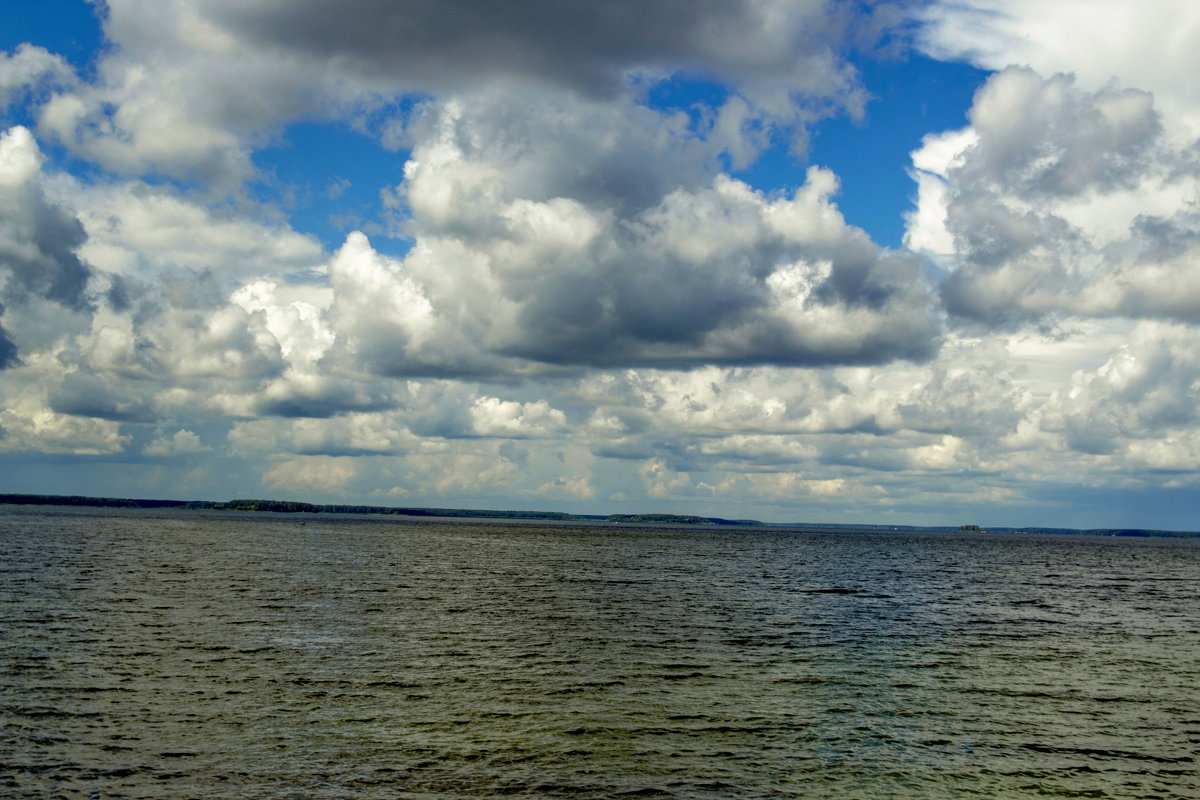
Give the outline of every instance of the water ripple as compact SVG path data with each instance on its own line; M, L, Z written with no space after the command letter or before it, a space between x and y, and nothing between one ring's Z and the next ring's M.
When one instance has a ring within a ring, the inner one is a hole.
M0 795L18 798L468 798L724 798L1199 797L1200 705L1200 542L1176 540L663 529L414 522L259 515L11 509L0 510L0 633L6 645L0 682Z

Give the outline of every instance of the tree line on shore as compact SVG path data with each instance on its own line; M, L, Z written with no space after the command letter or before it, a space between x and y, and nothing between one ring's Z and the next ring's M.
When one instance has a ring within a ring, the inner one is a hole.
M850 531L901 532L907 531L960 532L987 534L1082 534L1116 536L1147 536L1181 538L1200 537L1200 532L1126 528L1081 529L1039 527L1001 527L989 526L986 530L977 525L947 526L787 523L765 523L756 520L655 513L599 515L582 515L550 511L468 509L412 507L394 507L351 504L314 504L300 501L257 499L237 499L225 501L117 498L9 493L0 495L0 504L73 506L113 508L169 509L330 514L355 514L455 518L601 522L635 524L667 524L745 527L783 527L826 532Z
M175 500L22 494L0 494L0 504L46 505L121 508L213 510L259 512L354 514L389 515L427 517L548 520L555 521L598 521L640 523L738 525L764 525L757 520L735 520L687 515L654 514L578 515L564 512L515 510L500 510L378 506L354 504L316 504L298 501L258 499L234 499L227 502L199 500Z

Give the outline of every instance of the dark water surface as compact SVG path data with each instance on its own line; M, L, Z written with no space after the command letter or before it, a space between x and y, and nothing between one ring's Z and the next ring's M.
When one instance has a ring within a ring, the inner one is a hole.
M1200 798L1200 540L912 533L815 533L412 521L351 517L85 511L0 507L0 797L275 798L665 797L938 798L985 797Z

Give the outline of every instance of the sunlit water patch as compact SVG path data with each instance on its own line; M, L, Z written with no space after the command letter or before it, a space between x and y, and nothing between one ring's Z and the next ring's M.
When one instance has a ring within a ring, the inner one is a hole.
M0 793L6 797L127 798L793 797L810 798L1200 797L1200 611L1200 540L1118 538L481 524L303 516L80 511L0 508L0 630L4 644L1 706Z

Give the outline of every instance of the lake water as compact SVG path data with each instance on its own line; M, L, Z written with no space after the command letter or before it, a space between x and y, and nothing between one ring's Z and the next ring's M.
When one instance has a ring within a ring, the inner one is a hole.
M0 796L39 798L426 798L518 797L841 798L1200 798L1200 540L1074 536L784 531L411 521L388 518L0 507Z

